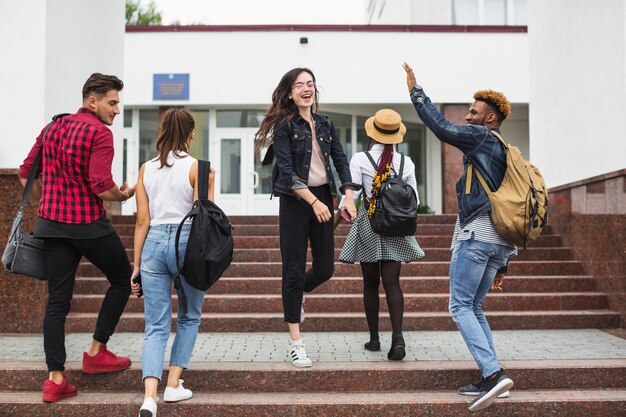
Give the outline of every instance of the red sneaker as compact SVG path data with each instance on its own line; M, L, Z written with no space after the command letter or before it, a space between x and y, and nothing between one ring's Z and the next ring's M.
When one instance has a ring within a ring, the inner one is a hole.
M107 350L106 346L103 346L100 350L98 354L92 357L85 352L83 354L82 371L86 373L103 373L119 371L127 369L131 366L131 362L130 358L122 357L118 356Z
M61 384L56 384L53 380L49 380L44 381L43 388L42 401L52 403L62 399L73 397L77 395L77 391L74 385L69 384L66 376L64 376Z

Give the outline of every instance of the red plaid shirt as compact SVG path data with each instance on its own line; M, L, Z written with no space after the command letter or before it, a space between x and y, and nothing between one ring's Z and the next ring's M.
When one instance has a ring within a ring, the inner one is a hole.
M102 200L96 195L114 187L115 183L112 178L111 167L114 154L112 133L108 127L100 121L96 114L83 106L75 114L66 116L59 120L52 126L44 143L42 162L39 169L42 174L42 194L39 206L39 217L64 223L77 224L85 224L93 222L105 214ZM21 167L17 176L26 179L42 143L43 129Z

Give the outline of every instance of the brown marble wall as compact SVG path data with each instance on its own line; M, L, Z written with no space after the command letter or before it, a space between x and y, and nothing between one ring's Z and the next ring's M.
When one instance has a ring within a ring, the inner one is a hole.
M47 287L45 282L19 275L11 274L0 266L0 333L40 333L42 330L43 316L46 300ZM0 219L0 239L1 245L0 250L4 250L13 220L16 214L22 194L22 187L17 177L17 170L5 169L0 169ZM30 203L26 210L25 219L23 224L24 230L31 230L36 214L36 205Z
M549 190L550 202L550 222L563 239L565 244L572 248L577 258L583 261L585 272L595 277L598 290L606 292L609 300L609 308L621 313L621 327L626 329L626 169L558 187Z
M458 206L455 187L456 183L463 173L463 153L456 148L450 145L442 143L442 182L443 194L442 210L443 214L456 214L458 211ZM449 121L456 124L465 124L465 117L468 112L468 105L464 104L455 104L453 105L443 105L442 110L443 116Z

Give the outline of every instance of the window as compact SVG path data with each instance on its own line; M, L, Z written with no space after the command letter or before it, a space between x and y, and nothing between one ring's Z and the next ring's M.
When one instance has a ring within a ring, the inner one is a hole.
M159 111L156 109L143 109L139 111L139 169L142 164L156 156L156 149L155 145L159 127Z
M452 23L456 25L527 25L527 0L452 0Z
M217 128L232 128L259 127L264 117L264 112L255 110L222 110L217 112Z
M124 109L123 114L123 126L124 128L128 128L132 127L132 109Z

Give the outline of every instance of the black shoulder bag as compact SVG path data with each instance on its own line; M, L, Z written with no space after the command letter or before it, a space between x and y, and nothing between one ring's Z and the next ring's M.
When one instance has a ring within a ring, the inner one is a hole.
M2 264L8 271L17 274L21 274L42 280L46 280L45 271L44 248L44 244L43 240L36 238L29 234L22 231L21 227L24 209L27 203L36 174L42 159L43 147L50 129L57 119L67 115L67 113L62 113L54 116L51 123L49 123L44 132L38 153L31 167L17 214L10 231L8 241L2 256Z

